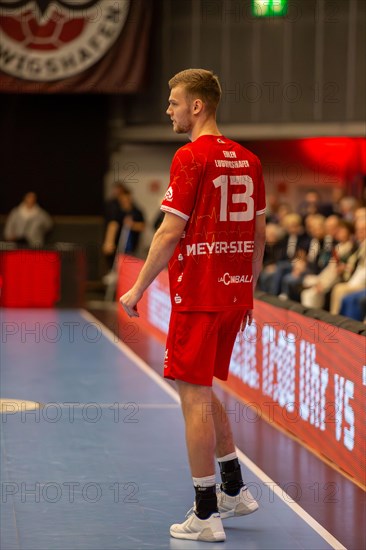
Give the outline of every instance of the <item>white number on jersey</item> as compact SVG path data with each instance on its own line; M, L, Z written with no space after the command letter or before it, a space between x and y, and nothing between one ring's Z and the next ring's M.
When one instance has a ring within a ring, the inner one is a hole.
M229 217L230 221L249 221L253 219L254 215L254 201L252 197L254 188L253 185L253 181L251 177L247 175L243 175L237 176L233 175L229 176L225 175L226 176L220 176L213 180L213 183L216 188L221 187L220 217L220 221L227 221L228 205L228 198L229 190L228 183L230 178L230 185L241 185L245 186L245 193L231 193L231 199L232 203L239 204L246 204L246 211L239 211L229 212Z

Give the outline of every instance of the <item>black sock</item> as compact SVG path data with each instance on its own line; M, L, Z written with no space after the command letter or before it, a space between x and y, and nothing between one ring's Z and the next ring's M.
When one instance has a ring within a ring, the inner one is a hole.
M220 469L222 481L221 487L224 492L230 496L234 496L238 494L240 490L244 485L242 478L241 472L241 468L239 462L237 458L224 462L219 462Z
M195 486L196 497L195 500L196 508L195 512L197 516L201 519L206 519L213 513L218 512L216 490L216 485L208 487Z

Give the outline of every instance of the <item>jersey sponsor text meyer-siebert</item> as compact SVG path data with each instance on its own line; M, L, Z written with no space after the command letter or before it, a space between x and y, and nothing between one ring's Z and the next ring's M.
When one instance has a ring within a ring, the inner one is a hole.
M213 243L203 242L195 243L186 245L186 255L188 256L192 255L215 254L225 254L229 253L233 254L240 253L253 253L254 249L254 241L233 241L229 242L223 241L211 242Z

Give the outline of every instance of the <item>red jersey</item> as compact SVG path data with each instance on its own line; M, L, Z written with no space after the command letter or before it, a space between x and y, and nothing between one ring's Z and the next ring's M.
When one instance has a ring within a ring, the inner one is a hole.
M237 143L223 136L203 135L194 141L180 148L173 158L170 175L170 184L163 200L161 209L179 216L188 221L186 227L169 263L169 275L172 309L178 311L216 311L234 308L249 309L253 308L253 283L252 264L254 248L255 215L265 213L265 191L260 161L255 155Z

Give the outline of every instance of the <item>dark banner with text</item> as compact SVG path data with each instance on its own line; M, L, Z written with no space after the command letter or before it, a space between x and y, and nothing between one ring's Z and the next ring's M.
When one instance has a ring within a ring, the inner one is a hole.
M152 2L148 0L22 0L0 0L0 92L12 93L134 93L140 90L144 83L149 46L152 11Z

